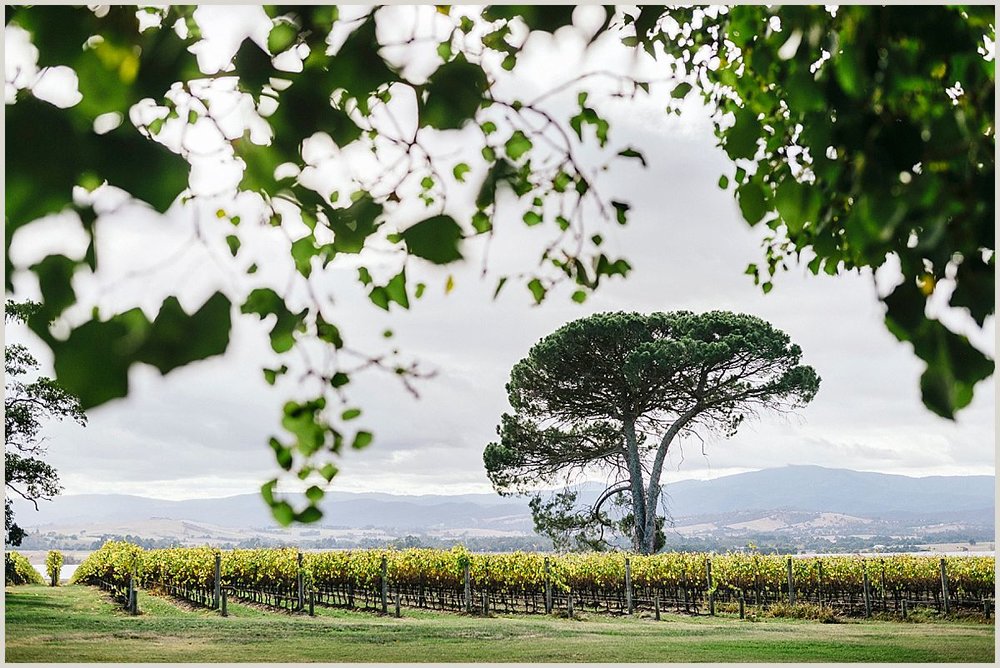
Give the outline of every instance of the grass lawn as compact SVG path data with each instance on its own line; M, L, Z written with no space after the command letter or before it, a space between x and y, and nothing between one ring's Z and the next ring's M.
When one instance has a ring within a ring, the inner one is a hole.
M994 626L985 624L941 622L926 623L862 622L831 624L793 620L741 621L735 618L665 615L661 622L645 618L611 618L592 615L580 621L536 616L502 616L486 619L403 609L403 619L319 607L315 618L260 610L230 602L230 617L224 619L212 611L186 609L166 599L139 592L140 617L131 617L119 612L97 588L81 586L21 586L6 588L6 660L14 662L243 662L415 662L419 661L528 662L766 662L789 661L994 662Z

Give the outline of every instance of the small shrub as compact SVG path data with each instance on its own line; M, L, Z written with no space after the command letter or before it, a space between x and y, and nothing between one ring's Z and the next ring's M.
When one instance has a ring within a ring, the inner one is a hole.
M46 571L49 577L51 586L58 586L61 572L61 568L63 564L63 556L60 551L52 550L47 553L45 565L46 565Z
M762 616L813 620L825 623L838 623L842 621L831 608L811 603L801 603L791 604L779 602L770 605L763 611Z

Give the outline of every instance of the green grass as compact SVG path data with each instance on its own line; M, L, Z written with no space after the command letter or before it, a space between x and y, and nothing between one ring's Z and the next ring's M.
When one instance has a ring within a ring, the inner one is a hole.
M994 626L985 624L942 622L915 624L888 622L825 624L802 620L741 621L737 619L665 615L663 620L593 616L578 621L527 615L484 619L451 614L404 610L402 619L320 607L315 618L261 610L231 602L228 619L208 610L187 608L144 592L139 593L140 617L121 614L96 588L80 586L58 587L23 586L6 588L6 660L16 662L242 662L407 662L424 661L447 662L734 662L741 661L994 662Z

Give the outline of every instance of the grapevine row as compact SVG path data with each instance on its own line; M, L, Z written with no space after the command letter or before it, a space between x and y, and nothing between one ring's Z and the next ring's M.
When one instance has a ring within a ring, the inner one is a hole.
M145 550L126 543L109 542L84 562L75 572L74 581L122 581L133 574L140 587L197 592L202 603L215 586L216 557L220 558L220 585L240 597L257 596L279 600L296 598L299 586L315 594L320 604L378 608L387 590L406 605L446 609L481 609L520 612L544 611L567 603L570 592L583 609L622 611L670 604L703 610L710 600L724 602L744 598L748 603L763 604L788 600L846 606L856 611L864 600L877 600L883 609L898 608L903 601L941 605L941 560L935 557L893 555L865 558L854 556L790 559L778 555L673 553L645 556L605 553L547 555L534 553L474 554L464 549L353 550L306 553L300 558L295 548L221 550L206 547ZM994 597L994 557L954 557L945 559L947 598L957 606L965 602L979 606Z

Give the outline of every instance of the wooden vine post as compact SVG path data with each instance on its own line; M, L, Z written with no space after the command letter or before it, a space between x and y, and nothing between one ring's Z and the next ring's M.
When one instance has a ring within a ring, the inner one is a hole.
M709 608L709 614L714 617L715 614L715 608L712 573L712 566L710 558L706 558L706 573Z
M886 591L886 583L885 560L880 558L881 571L880 576L881 600L882 611L885 612L887 608Z
M630 558L625 558L625 587L626 609L626 614L631 615L633 612L633 605L632 582L631 575Z
M868 619L872 616L872 598L870 588L870 583L866 564L863 564L863 584L865 608L865 614Z
M787 570L787 578L788 600L789 605L795 605L795 599L793 575L793 568L792 557L788 557L786 566Z
M221 605L221 554L216 554L215 557L214 574L213 609L219 609Z
M471 586L470 565L467 561L464 566L464 601L465 611L471 614L472 608L472 595Z
M297 585L297 610L299 611L304 610L305 607L304 588L303 555L300 551L297 555L297 577L296 581Z
M550 572L550 567L549 558L545 557L544 563L545 583L545 614L551 614L553 606L552 595L552 586Z
M387 565L387 559L386 555L382 555L381 559L380 574L380 580L381 610L382 614L388 614L388 588Z
M946 560L942 557L940 560L940 572L942 595L943 612L947 615L950 611L949 593L947 581L947 573Z
M818 565L818 590L819 602L822 607L824 604L824 587L823 583L824 579L823 570L823 565L822 560L818 560L817 567Z

